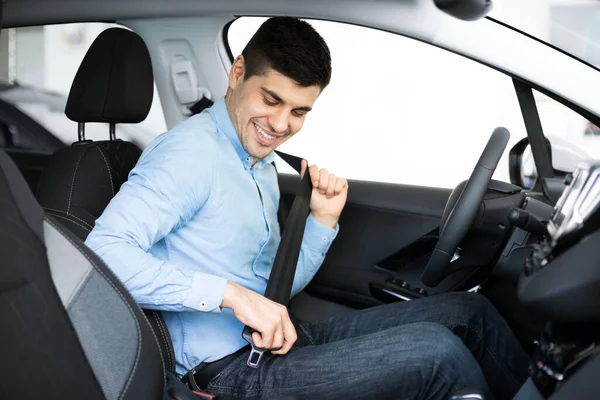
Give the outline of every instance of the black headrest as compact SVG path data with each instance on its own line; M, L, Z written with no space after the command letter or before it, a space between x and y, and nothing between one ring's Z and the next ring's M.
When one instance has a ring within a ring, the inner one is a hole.
M142 38L134 32L121 28L111 28L102 32L95 40L85 56L74 79L69 95L65 112L68 118L77 122L136 123L143 121L148 114L152 103L154 81L150 56L147 48Z

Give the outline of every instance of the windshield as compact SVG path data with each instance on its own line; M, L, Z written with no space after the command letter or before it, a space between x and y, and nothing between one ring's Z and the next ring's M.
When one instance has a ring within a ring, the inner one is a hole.
M495 0L494 8L489 16L537 38L562 50L600 69L600 0Z

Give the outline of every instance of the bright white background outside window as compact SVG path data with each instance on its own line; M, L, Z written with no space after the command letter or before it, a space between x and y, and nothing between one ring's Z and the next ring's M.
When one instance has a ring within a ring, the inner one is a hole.
M451 188L470 175L494 127L505 126L511 133L511 142L493 178L508 181L508 149L526 134L520 110L511 79L503 74L460 56L402 36L363 27L324 21L309 21L324 38L331 50L333 71L331 83L324 91L307 117L303 130L282 146L281 150L303 157L339 175L356 179ZM240 54L248 40L265 18L241 18L230 26L228 39L234 57Z

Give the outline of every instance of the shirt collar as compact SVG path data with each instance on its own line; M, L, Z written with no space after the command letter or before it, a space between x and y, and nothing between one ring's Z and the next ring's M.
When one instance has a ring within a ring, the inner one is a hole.
M214 105L208 110L216 124L218 129L228 138L246 169L251 168L254 159L243 147L241 143L237 132L233 124L225 103L225 97L222 97L214 103ZM257 161L256 165L262 165L274 162L275 155L273 151L271 153L261 160Z

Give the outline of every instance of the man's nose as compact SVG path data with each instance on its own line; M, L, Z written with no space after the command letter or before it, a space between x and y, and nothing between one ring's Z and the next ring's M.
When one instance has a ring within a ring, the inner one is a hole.
M272 128L276 133L283 133L287 131L288 125L289 114L286 110L281 110L274 114L273 114L269 121Z

